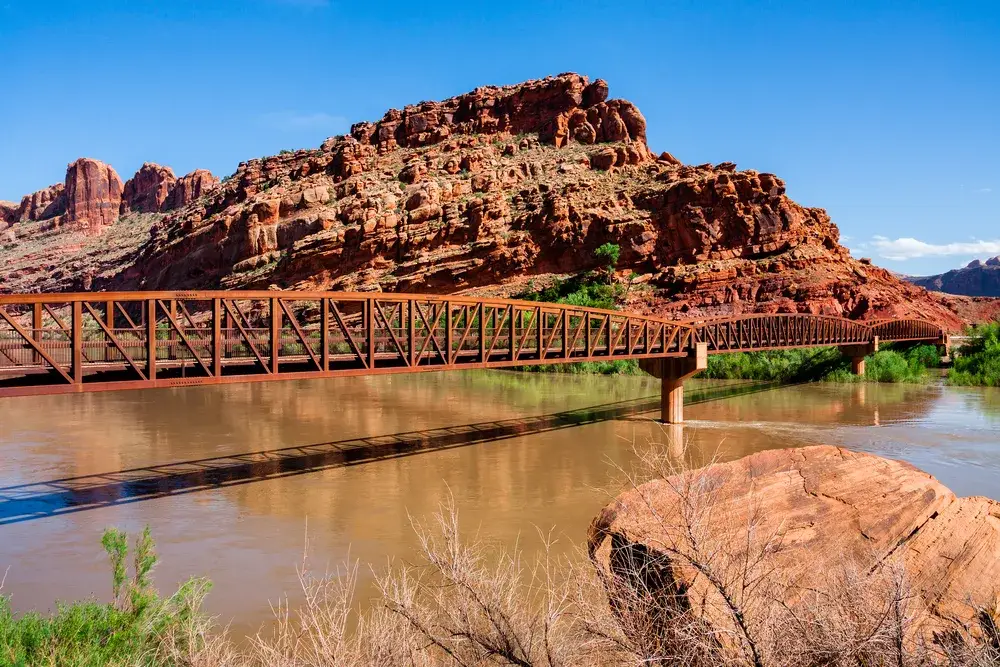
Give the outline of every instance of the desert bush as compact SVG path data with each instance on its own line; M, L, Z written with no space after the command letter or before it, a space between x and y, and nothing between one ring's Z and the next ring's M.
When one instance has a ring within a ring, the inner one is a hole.
M966 334L973 337L970 341L956 351L953 367L949 372L947 380L950 384L959 385L1000 386L1000 322L993 322L968 329Z
M103 534L102 543L111 561L113 602L109 604L93 600L59 604L55 613L47 616L34 611L16 617L12 612L9 597L0 596L0 665L51 665L55 666L156 665L174 664L168 657L168 651L181 656L197 655L211 650L205 640L210 621L201 611L201 603L211 587L205 579L190 579L172 595L162 599L152 587L151 573L158 561L148 527L134 541L131 577L127 562L129 552L127 535L111 527Z

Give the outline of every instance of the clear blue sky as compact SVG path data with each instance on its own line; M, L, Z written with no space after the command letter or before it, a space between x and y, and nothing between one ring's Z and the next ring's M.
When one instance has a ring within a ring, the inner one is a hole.
M231 173L241 160L312 145L360 120L379 118L386 108L459 94L482 84L505 84L570 70L609 80L612 96L633 100L648 118L650 146L692 163L734 161L741 167L778 173L798 202L828 208L855 254L873 256L880 265L914 274L938 272L1000 250L1000 2L918 2L865 0L828 2L587 2L351 2L336 0L185 0L61 2L0 0L0 199L13 199L62 179L66 164L81 155L112 163L125 180L146 160L172 166L180 174L201 166L221 175Z

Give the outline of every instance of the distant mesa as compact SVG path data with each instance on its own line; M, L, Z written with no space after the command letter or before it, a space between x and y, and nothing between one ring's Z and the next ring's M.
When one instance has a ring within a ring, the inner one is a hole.
M977 259L969 263L966 267L949 271L943 274L921 277L906 277L910 282L927 289L950 294L974 297L1000 297L1000 255L983 261Z

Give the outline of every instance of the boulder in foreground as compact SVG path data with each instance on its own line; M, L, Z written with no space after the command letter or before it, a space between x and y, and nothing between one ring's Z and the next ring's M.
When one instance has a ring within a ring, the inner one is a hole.
M907 642L940 642L943 633L964 629L975 631L978 609L994 605L1000 592L1000 503L981 497L959 498L933 477L904 462L828 446L765 451L737 460L650 481L622 494L595 519L589 535L589 553L608 581L640 577L645 588L661 588L665 596L720 637L740 637L744 627L774 631L776 615L795 622L815 616L815 607L833 598L823 593L834 580L858 590L884 582L887 570L895 571L900 582L899 607L905 607ZM846 592L862 600L864 594L855 590Z

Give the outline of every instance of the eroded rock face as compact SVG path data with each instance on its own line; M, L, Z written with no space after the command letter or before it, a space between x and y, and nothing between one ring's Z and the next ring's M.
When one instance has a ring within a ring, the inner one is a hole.
M63 184L55 184L23 197L19 207L18 219L24 221L34 221L53 218L62 215L66 209L66 199Z
M68 165L66 178L67 222L90 233L97 234L106 226L114 224L118 219L122 199L123 185L120 178L113 168L99 161L88 158L82 158Z
M194 201L218 185L219 181L209 170L199 169L179 178L173 188L161 209L165 211L181 208Z
M171 168L151 163L144 163L134 176L124 184L121 207L122 214L129 211L149 213L160 212L163 208L177 180Z
M892 562L903 566L912 586L911 607L919 633L953 628L955 623L973 623L975 606L990 604L1000 592L1000 503L984 498L959 498L931 476L906 463L829 446L764 451L739 460L644 484L624 493L604 509L591 526L588 544L592 560L610 577L632 576L621 568L638 554L661 574L672 594L681 596L698 615L719 628L732 629L732 616L720 602L719 591L695 574L686 556L719 547L729 558L714 561L714 567L739 567L744 555L766 553L759 567L774 572L765 587L793 609L808 599L807 590L824 590L829 576L855 564L869 574Z
M11 223L19 220L19 211L20 207L17 203L6 201L0 201L0 222Z

